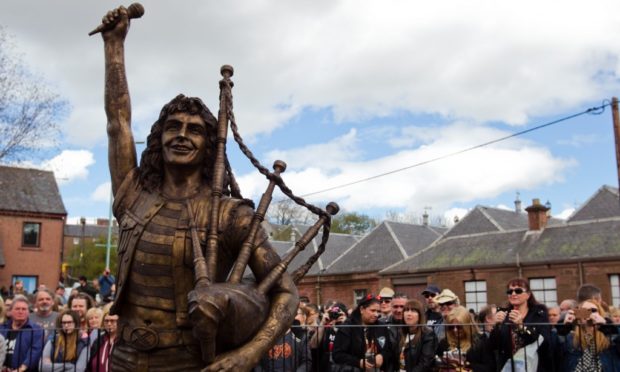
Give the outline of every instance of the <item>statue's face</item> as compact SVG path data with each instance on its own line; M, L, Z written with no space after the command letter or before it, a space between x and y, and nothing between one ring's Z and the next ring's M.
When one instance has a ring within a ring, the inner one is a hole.
M185 166L190 165L199 165L203 162L206 152L206 125L200 116L180 112L178 113L170 114L166 119L163 125L162 139L163 151L163 159L165 164Z

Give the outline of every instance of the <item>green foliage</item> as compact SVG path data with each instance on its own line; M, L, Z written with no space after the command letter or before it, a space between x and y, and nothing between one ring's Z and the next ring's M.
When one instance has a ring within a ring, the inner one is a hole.
M65 259L69 265L69 272L70 276L76 278L83 275L90 279L98 278L105 268L106 254L106 238L102 236L93 240L87 237L85 240L82 252L82 246L78 244L71 249L66 255ZM117 267L117 251L115 246L116 242L113 241L110 252L110 270L115 275Z
M336 215L336 217L332 219L331 232L348 234L361 235L367 232L378 224L377 222L369 216L363 214L359 214L355 212L351 212L349 213L344 213Z
M278 241L288 241L291 239L292 227L291 225L285 225L287 226L282 226L282 228L274 229L271 235L271 239Z

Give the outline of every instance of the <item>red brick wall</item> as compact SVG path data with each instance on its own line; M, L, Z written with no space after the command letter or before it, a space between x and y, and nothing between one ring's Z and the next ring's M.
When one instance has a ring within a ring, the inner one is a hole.
M586 262L581 265L581 270L579 263L562 263L525 266L520 269L514 266L494 268L457 270L416 274L415 277L426 279L426 283L436 284L441 288L449 288L458 295L464 305L465 303L464 281L483 280L487 282L487 299L489 303L500 304L507 299L505 292L506 284L510 279L521 276L528 279L535 278L555 277L556 281L558 302L569 298L574 299L579 286L583 283L591 283L602 289L604 300L611 303L611 291L609 279L610 274L620 274L620 256L615 260L607 260L603 262ZM394 288L391 277L384 276L380 277L375 273L363 273L359 274L320 276L321 300L322 304L331 299L343 301L347 306L353 305L353 290L358 289L367 289L369 293L378 293L380 289L386 286ZM317 303L317 276L305 277L298 286L300 295L308 296L311 302ZM401 275L396 277L404 278L412 276ZM414 288L423 288L419 284Z
M5 266L0 268L0 285L9 288L13 275L38 276L38 284L43 284L54 288L58 282L60 273L60 257L63 241L63 235L64 219L59 219L12 216L0 215L0 244L4 253ZM40 244L38 248L22 247L22 231L24 222L41 223L40 238Z

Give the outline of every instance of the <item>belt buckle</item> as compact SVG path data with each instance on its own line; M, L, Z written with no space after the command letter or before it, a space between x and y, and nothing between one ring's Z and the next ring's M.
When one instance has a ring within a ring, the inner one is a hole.
M148 351L154 348L158 345L159 339L157 332L152 329L145 327L136 327L131 331L129 339L130 342L133 347L140 351Z

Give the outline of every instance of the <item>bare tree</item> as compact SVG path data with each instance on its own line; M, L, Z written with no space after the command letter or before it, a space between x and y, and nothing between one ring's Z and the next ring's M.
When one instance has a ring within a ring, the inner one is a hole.
M16 52L12 38L6 31L4 27L0 26L0 162L23 160L26 156L32 157L33 150L55 146L60 133L58 122L68 112L68 104L55 93L50 90L40 77L30 72Z
M268 212L268 216L269 221L275 224L279 225L308 224L312 216L305 208L299 206L289 199L282 199L282 200L272 202Z

